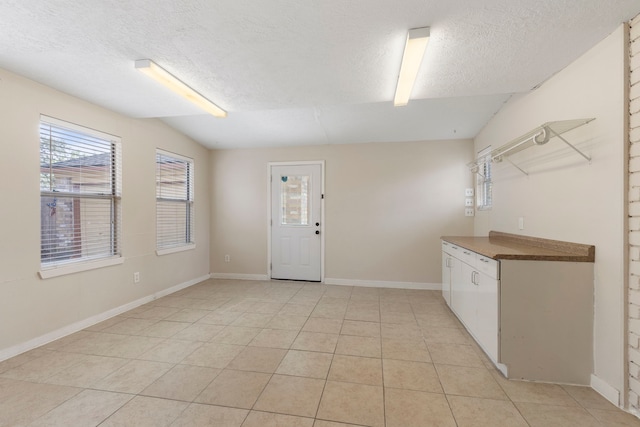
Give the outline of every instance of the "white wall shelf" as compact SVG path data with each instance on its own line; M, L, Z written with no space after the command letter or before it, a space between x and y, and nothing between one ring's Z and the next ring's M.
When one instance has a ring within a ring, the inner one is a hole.
M497 163L506 160L527 176L529 174L508 158L509 156L534 146L544 145L552 138L557 137L566 144L583 157L586 161L591 162L591 157L587 155L566 140L562 135L567 132L582 126L594 120L594 118L589 118L585 119L579 119L547 122L541 125L521 136L491 151L490 156L484 156L468 164L468 167L475 173L479 173L480 166L489 159L493 162Z

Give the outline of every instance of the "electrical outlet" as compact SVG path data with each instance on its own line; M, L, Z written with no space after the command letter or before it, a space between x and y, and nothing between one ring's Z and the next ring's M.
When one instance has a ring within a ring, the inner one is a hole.
M224 258L225 262L230 262L231 259L229 254L226 254Z
M468 207L472 207L473 205L473 198L466 198L465 201L465 206Z
M472 208L465 208L465 216L470 217L474 216L474 209Z
M134 283L139 283L140 281L140 273L138 272L134 272Z
M472 188L466 188L465 191L465 197L473 197L474 195L474 189Z

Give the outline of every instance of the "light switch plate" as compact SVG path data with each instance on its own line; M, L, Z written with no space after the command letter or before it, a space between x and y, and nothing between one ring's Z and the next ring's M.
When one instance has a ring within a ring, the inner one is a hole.
M465 208L465 216L474 216L474 209L472 208Z
M466 188L465 191L465 197L473 197L474 195L474 189L472 188Z

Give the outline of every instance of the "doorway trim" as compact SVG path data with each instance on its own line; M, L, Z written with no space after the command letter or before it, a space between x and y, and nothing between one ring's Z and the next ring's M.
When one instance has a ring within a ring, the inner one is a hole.
M321 165L321 187L320 236L321 240L320 255L320 283L324 283L325 277L325 186L325 160L317 160L315 161L297 161L275 162L268 162L267 167L267 219L266 223L267 229L267 276L270 281L272 277L272 228L271 224L272 218L272 188L271 183L272 167L277 166Z

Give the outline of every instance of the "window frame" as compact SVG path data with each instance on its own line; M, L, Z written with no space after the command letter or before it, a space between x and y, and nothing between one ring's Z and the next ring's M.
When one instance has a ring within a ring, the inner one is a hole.
M195 162L192 158L159 148L156 151L156 254L160 256L183 251L192 250L196 248L195 235ZM178 242L174 240L174 244L161 244L162 241L160 233L161 228L159 223L161 219L160 212L160 203L183 203L185 206L185 240ZM162 179L160 163L161 157L168 158L176 162L184 163L186 170L186 177L184 193L187 196L183 198L173 197L161 197L159 185Z
M108 246L109 253L89 255L82 255L83 246L80 242L79 255L70 257L66 259L51 259L47 261L43 258L44 248L42 210L40 224L40 265L39 276L44 279L123 263L122 248L121 202L122 194L122 156L121 138L113 135L90 128L44 115L40 115L39 126L39 156L53 153L53 140L50 133L57 132L61 134L72 132L78 135L82 140L83 147L91 147L90 139L98 139L103 144L110 144L110 161L108 174L109 192L85 191L61 191L54 188L51 182L48 189L44 188L40 182L40 198L42 207L43 199L52 198L71 198L78 201L87 200L108 200L110 214L109 225L110 229ZM48 125L50 134L48 147L43 138L43 130L46 131ZM88 230L80 228L80 237L74 235L74 240L82 241L82 236ZM43 168L41 159L39 168ZM49 168L53 165L49 159ZM66 143L71 140L61 140ZM95 231L89 228L88 232Z

